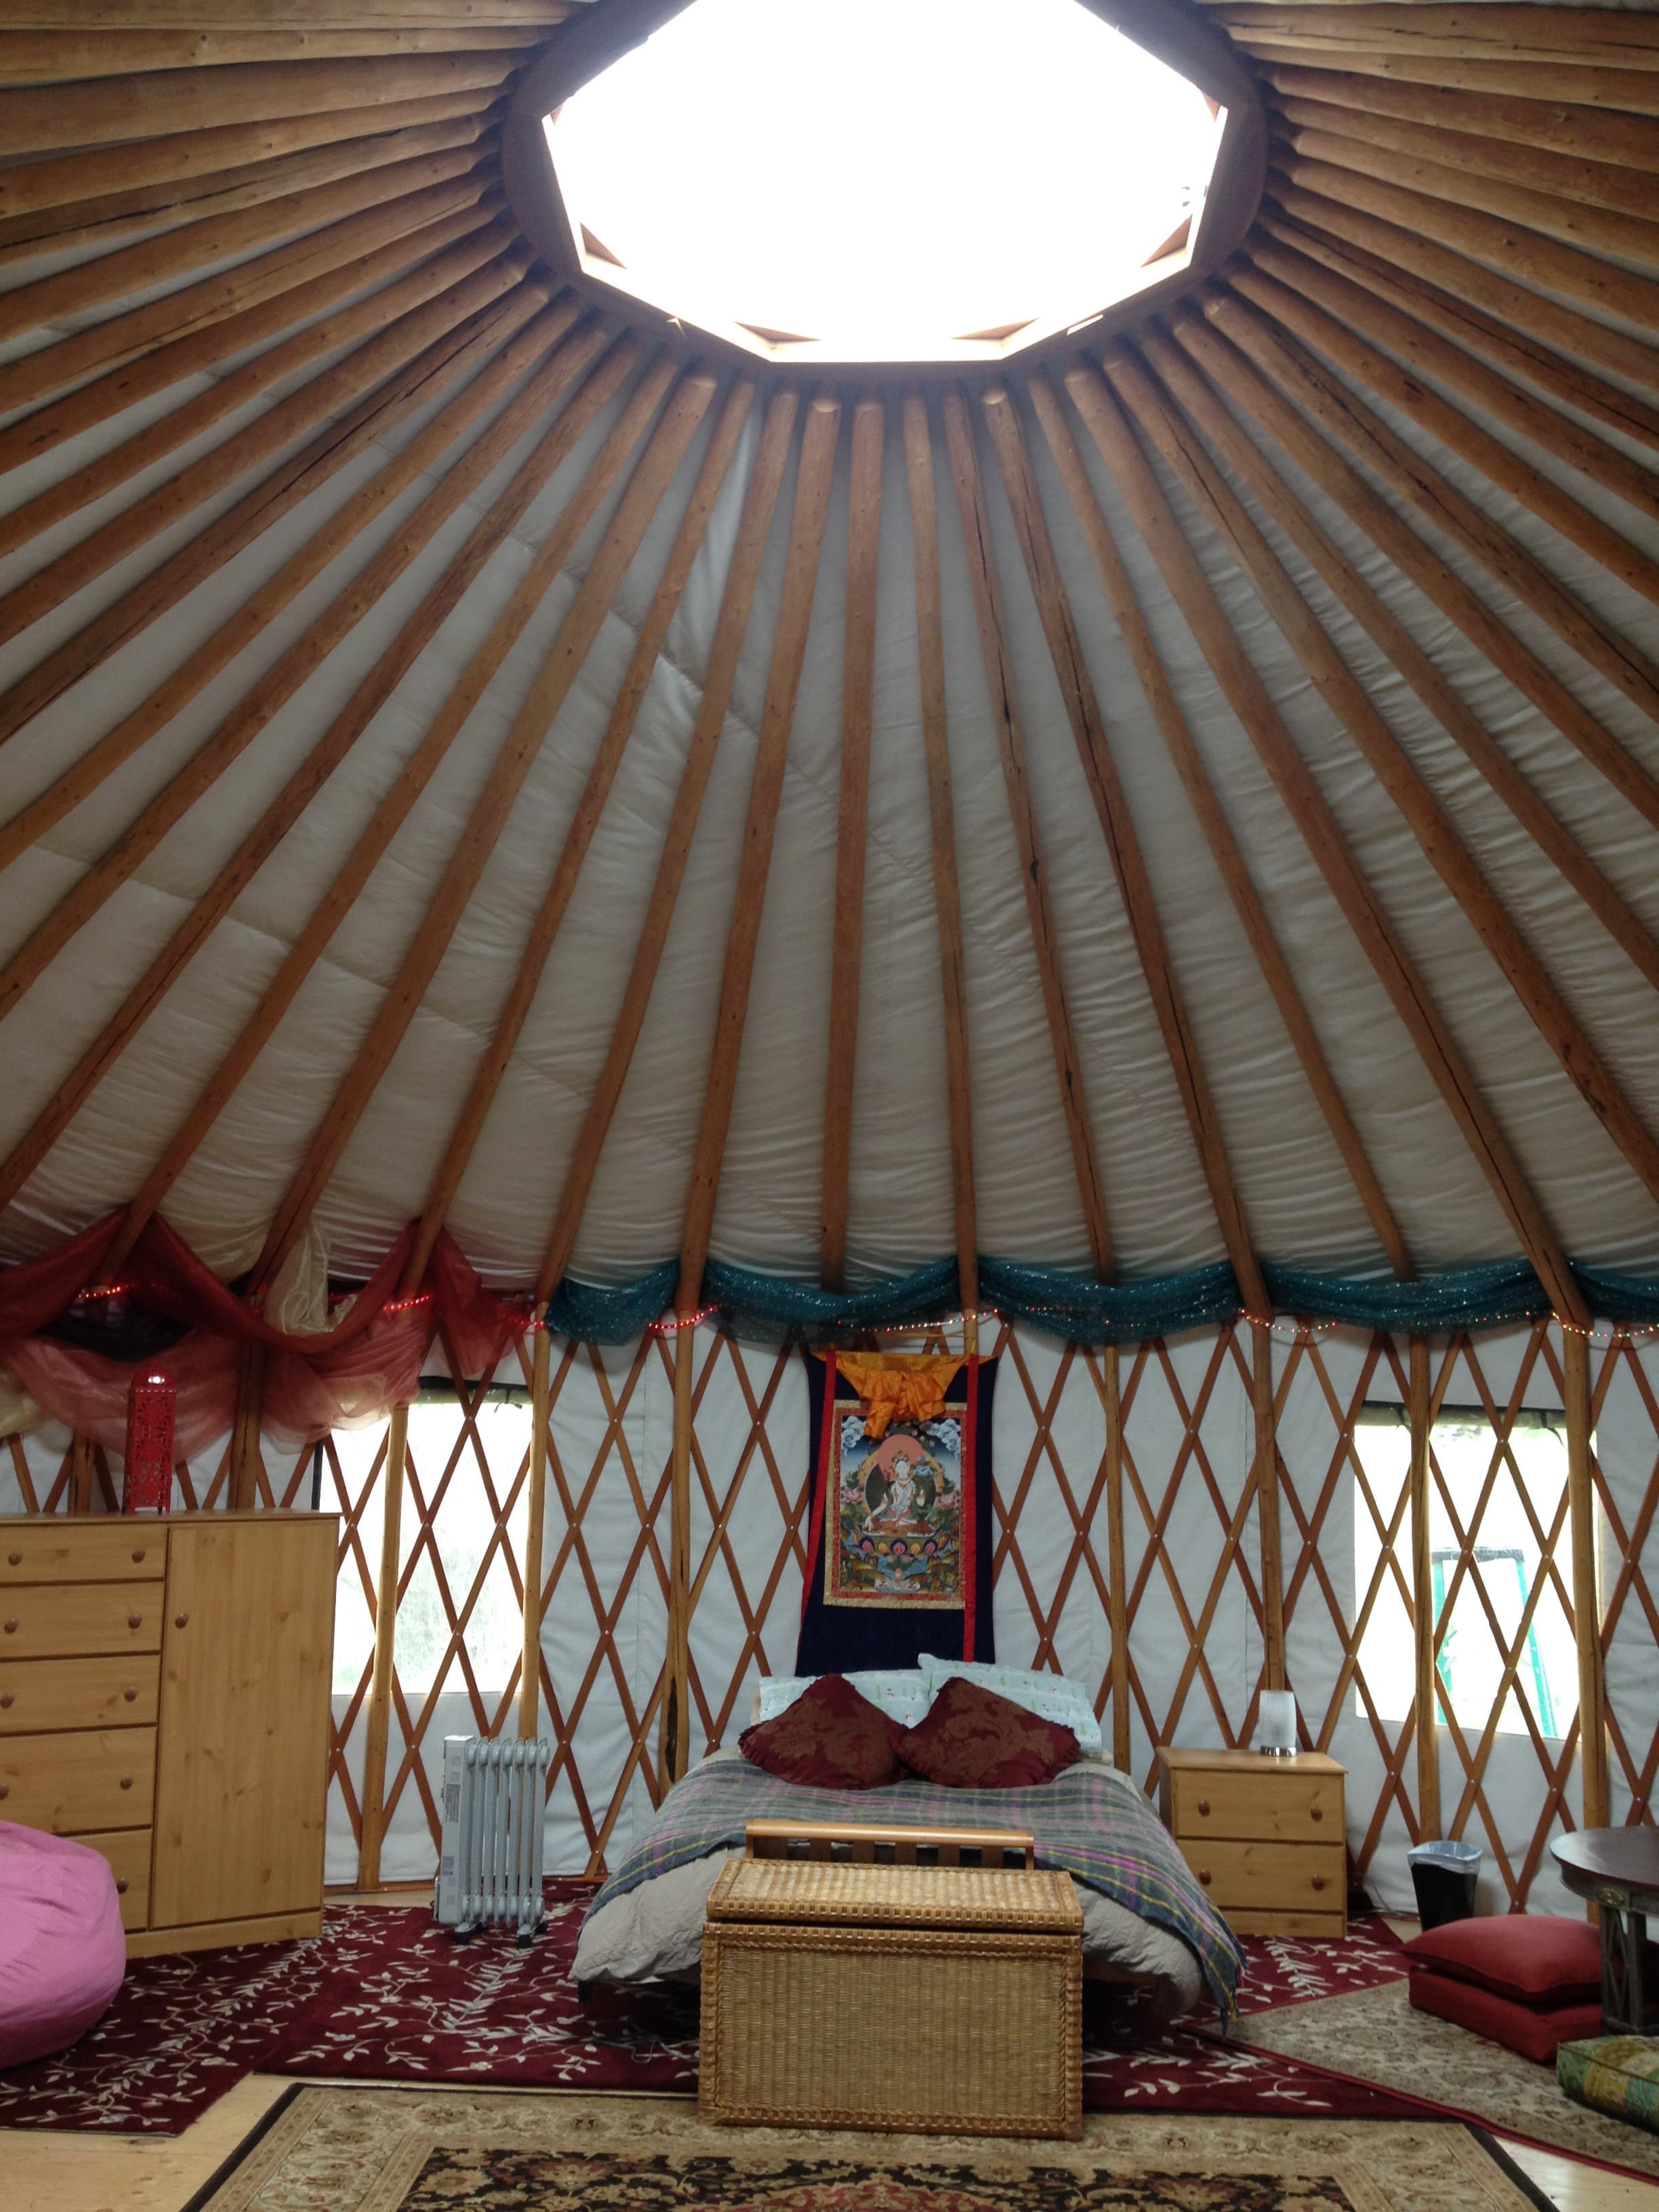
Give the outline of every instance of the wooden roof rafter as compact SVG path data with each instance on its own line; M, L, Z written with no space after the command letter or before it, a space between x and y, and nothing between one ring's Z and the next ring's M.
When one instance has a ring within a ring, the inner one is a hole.
M480 526L240 842L4 1163L0 1164L0 1190L19 1188L246 886L346 757L519 511L511 499ZM525 502L569 450L582 429L635 364L635 350L625 341L593 370L604 335L593 331L562 348L473 448L464 453L398 538L359 578L359 597L331 607L331 622L350 626L380 594L564 387L586 376L540 451L528 460L519 488ZM271 671L262 696L253 693L140 817L143 834L119 842L100 864L99 899L106 898L213 784L315 664L303 637ZM250 1037L302 981L297 945L174 1139L147 1176L142 1196L151 1206L177 1174L231 1093L222 1086L232 1064L251 1064ZM418 754L393 790L412 796L422 764ZM123 1237L136 1237L143 1206L136 1205ZM301 941L314 938L316 915Z
M1123 562L1089 480L1059 398L1047 378L1035 377L1028 387L1047 443L1085 532L1114 617L1130 652L1135 671L1264 980L1290 1035L1299 1063L1390 1265L1401 1279L1413 1273L1407 1249L1352 1118L1330 1071L1310 1018L1188 724Z
M1248 1308L1258 1315L1269 1304L1200 1050L1162 926L1151 881L1058 564L1018 415L1006 388L991 385L981 397L1030 586L1048 646L1067 719L1096 810L1118 892L1225 1249Z
M678 372L675 362L659 356L648 364L591 465L560 515L557 535L562 554L568 555L661 409L663 413L629 480L613 520L489 770L403 962L271 1224L253 1276L257 1286L268 1285L301 1233L418 1008L534 763L589 652L648 525L714 394L708 377L684 376L664 407ZM601 754L590 771L591 784L570 832L573 865L578 868L615 769L615 757Z
M964 940L957 865L957 845L950 756L939 553L937 500L927 408L921 394L909 391L902 400L902 430L911 519L921 730L928 795L932 869L945 1028L953 1229L958 1269L958 1291L965 1309L972 1312L978 1305L978 1237Z
M1085 1231L1097 1279L1108 1280L1115 1271L1106 1206L1086 1103L1083 1074L1061 975L1058 936L1030 790L1025 743L1006 639L1000 592L975 447L963 392L954 384L945 392L943 405L947 457L955 489L990 709L999 748L1023 892Z
M825 1091L819 1280L830 1291L842 1288L845 1270L862 939L875 658L882 483L886 416L882 399L866 392L853 407L848 486L848 544L843 623L842 743L830 1000L830 1041Z
M1105 364L1114 387L1226 545L1333 712L1413 832L1424 855L1474 928L1540 1034L1638 1177L1659 1198L1659 1148L1468 848L1381 714L1353 676L1238 497L1195 435L1135 360L1120 353Z
M683 1318L698 1308L730 1124L795 708L827 515L841 415L840 401L826 392L809 401L803 430L781 602L760 723L702 1116L685 1205L674 1311Z
M1172 594L1333 892L1454 1116L1559 1313L1587 1326L1588 1312L1553 1227L1423 983L1374 896L1258 673L1244 654L1150 466L1098 369L1078 369L1066 379L1067 389L1157 561Z

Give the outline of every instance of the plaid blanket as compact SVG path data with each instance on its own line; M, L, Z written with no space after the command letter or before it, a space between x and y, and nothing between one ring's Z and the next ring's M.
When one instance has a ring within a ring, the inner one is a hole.
M1097 1762L1077 1763L1045 1784L1014 1790L946 1789L915 1780L855 1793L781 1783L744 1759L712 1759L696 1768L669 1793L647 1835L596 1893L590 1913L652 1878L702 1856L742 1846L746 1822L752 1819L860 1821L884 1825L1027 1828L1034 1833L1038 1866L1065 1870L1139 1916L1173 1932L1194 1951L1225 2027L1236 2015L1235 1991L1243 1958L1236 1938L1207 1900L1139 1789Z

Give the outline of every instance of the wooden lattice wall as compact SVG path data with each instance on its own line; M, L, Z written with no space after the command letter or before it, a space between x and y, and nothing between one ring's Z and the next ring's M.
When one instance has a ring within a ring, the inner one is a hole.
M1659 1358L1622 1337L1589 1351L1583 1498L1575 1511L1571 1451L1554 1489L1520 1485L1511 1438L1523 1417L1573 1425L1569 1355L1557 1326L1410 1344L1382 1334L1283 1329L1271 1342L1282 1631L1269 1620L1255 1482L1255 1334L1248 1326L1097 1353L1003 1328L984 1343L998 1357L995 1617L999 1656L1087 1682L1117 1760L1147 1784L1158 1741L1247 1741L1276 1632L1308 1739L1349 1765L1349 1840L1356 1881L1399 1892L1404 1843L1441 1832L1481 1842L1502 1903L1552 1897L1547 1841L1587 1816L1578 1711L1541 1715L1522 1647L1540 1607L1556 1607L1574 1633L1587 1571L1600 1628L1582 1678L1597 1686L1607 1781L1589 1780L1590 1816L1650 1822L1658 1753ZM623 1351L549 1340L541 1378L532 1339L514 1345L492 1373L461 1383L442 1451L416 1420L408 1425L392 1581L400 1622L420 1613L425 1656L410 1680L407 1638L392 1638L381 1701L385 1762L376 1872L386 1880L425 1875L433 1859L442 1735L537 1726L552 1741L549 1855L556 1866L596 1870L625 1850L660 1796L672 1759L664 1727L677 1601L671 1539L675 1340L653 1334ZM690 1542L683 1601L692 1754L735 1739L759 1674L792 1669L805 1554L805 1379L799 1353L746 1346L702 1327L692 1335ZM374 1629L383 1603L386 1429L278 1456L266 1445L255 1486L261 1506L320 1504L340 1512L341 1646L333 1750L334 1875L351 1880L364 1839L365 1758L376 1753ZM7 1443L12 1505L28 1511L109 1510L119 1485L103 1454L50 1429ZM1482 1725L1454 1713L1433 1662L1462 1592L1488 1618L1503 1663L1501 1692ZM1539 1555L1526 1610L1505 1628L1482 1533L1493 1496L1514 1476ZM1432 1419L1449 1407L1478 1410L1490 1432L1490 1467L1473 1500L1455 1498L1433 1450ZM1385 1612L1407 1628L1417 1660L1410 1688L1365 1678L1366 1631ZM519 1659L505 1663L501 1623L522 1614L526 1571L537 1573L538 1697L525 1711ZM211 1508L225 1501L229 1450L178 1469L177 1505ZM1364 1449L1363 1425L1382 1405L1421 1443L1396 1468ZM1454 1531L1437 1598L1423 1579L1430 1512ZM1431 1684L1439 1708L1431 1759L1419 1741L1419 1694ZM526 1408L504 1445L490 1414L505 1394ZM538 1563L528 1558L532 1494L543 1496ZM1503 1699L1525 1724L1498 1727Z

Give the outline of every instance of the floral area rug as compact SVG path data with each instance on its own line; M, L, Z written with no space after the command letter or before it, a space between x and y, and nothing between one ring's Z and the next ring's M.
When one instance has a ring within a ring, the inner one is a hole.
M695 1990L599 1991L579 2005L568 1970L590 1887L568 1881L549 1885L549 1929L522 1951L507 1932L485 1932L462 1946L422 1907L331 1907L320 1937L309 1942L134 1961L116 2004L95 2029L62 2057L0 2073L0 2125L178 2134L242 2075L257 2069L305 2077L612 2091L694 2091L696 2081L697 1998ZM1214 2039L1211 2014L1171 2027L1158 2023L1146 2000L1089 1986L1085 2007L1084 2096L1089 2108L1404 2117L1420 2108L1388 2088L1330 2081L1269 2050ZM1239 1997L1246 2011L1316 2001L1400 1977L1405 1963L1395 1938L1376 1920L1340 1943L1245 1938L1248 1964Z
M1091 2116L1079 2143L704 2126L690 2100L374 2089L307 2087L195 2202L198 2212L1531 2212L1545 2203L1489 2140L1456 2123Z
M1425 2101L1518 2137L1659 2179L1659 2136L1571 2101L1559 2087L1553 2066L1539 2065L1450 2023L1410 2008L1405 1985L1397 1982L1333 1996L1301 2006L1253 2014L1240 2025L1240 2046L1291 2059L1301 2068L1332 2069L1331 2078L1345 2078Z

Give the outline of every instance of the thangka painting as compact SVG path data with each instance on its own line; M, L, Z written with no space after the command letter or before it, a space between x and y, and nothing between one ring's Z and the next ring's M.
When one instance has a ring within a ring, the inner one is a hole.
M963 1455L965 1413L951 1407L937 1419L890 1426L878 1443L870 1441L864 1413L855 1400L849 1412L838 1399L835 1415L834 1491L836 1504L836 1540L823 1546L824 1600L830 1606L963 1607Z
M808 1673L915 1665L922 1653L994 1659L991 1624L992 1504L990 1408L996 1363L846 1352L808 1359L812 1444L811 1504L798 1671Z

